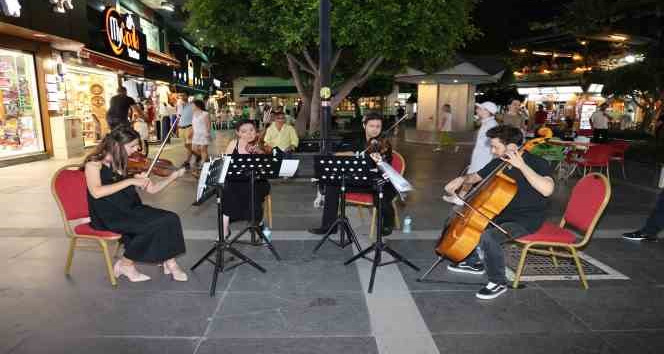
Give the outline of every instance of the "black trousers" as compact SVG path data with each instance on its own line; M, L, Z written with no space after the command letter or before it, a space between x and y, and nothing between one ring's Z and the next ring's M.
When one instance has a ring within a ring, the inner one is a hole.
M324 228L328 228L337 219L339 206L339 199L341 192L341 187L328 185L329 186L325 186L325 201L321 226ZM397 194L397 192L391 184L387 183L383 185L382 213L383 221L383 227L394 227L394 210L392 205L392 201ZM371 188L363 188L347 187L347 192L365 193L369 193L373 194L373 202L374 206L378 206L379 197L375 190Z
M648 219L647 219L645 227L640 230L646 234L656 236L664 227L664 190L659 195L656 204L655 209L651 213Z

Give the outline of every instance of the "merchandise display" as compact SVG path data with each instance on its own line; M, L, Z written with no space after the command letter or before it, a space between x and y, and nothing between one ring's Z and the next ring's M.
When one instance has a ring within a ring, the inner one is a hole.
M80 117L83 125L82 130L85 146L89 146L97 144L103 136L109 129L106 120L106 114L111 97L116 94L117 86L117 75L113 72L94 69L83 67L68 65L66 74L64 78L65 96L61 106L66 108L66 114L78 117Z
M44 150L41 128L41 120L40 116L33 56L22 52L0 49L0 99L1 103L0 108L0 159L10 158L32 153L40 152Z

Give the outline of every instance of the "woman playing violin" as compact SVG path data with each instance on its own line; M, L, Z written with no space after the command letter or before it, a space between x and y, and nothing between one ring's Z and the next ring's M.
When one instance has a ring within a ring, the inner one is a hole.
M123 257L114 266L115 276L125 275L131 282L147 281L151 278L136 269L134 262L163 263L164 274L170 274L176 281L187 281L187 274L176 264L175 257L185 252L185 247L182 228L178 215L172 212L151 207L143 204L136 190L137 187L151 194L157 193L184 174L185 170L181 169L155 184L143 173L132 176L127 173L128 156L139 150L140 136L136 131L127 126L121 126L111 131L85 160L84 165L87 187L87 196L92 227L99 230L107 230L121 234L125 250Z
M336 155L343 156L352 156L356 152L360 152L365 151L372 161L376 163L383 161L389 164L392 160L392 150L389 141L385 138L381 138L383 123L382 117L378 113L371 112L366 114L363 119L364 135L360 139L356 140L351 148L353 151L337 152ZM340 186L325 186L325 200L321 226L320 228L312 228L308 231L314 234L325 234L337 217L340 190ZM391 202L397 193L393 186L389 183L384 185L383 192L382 215L383 213L383 227L382 234L386 236L392 233L394 218L394 210ZM350 192L370 193L374 194L374 205L377 205L379 199L373 189L368 188L347 187Z
M521 130L511 126L502 125L489 129L486 134L490 141L491 152L494 157L485 167L474 173L453 179L445 187L445 191L454 196L463 185L471 185L479 182L490 174L504 161L509 165L503 172L508 176L516 181L517 191L513 198L504 210L494 218L493 222L509 233L509 237L516 238L537 231L544 221L549 205L548 197L552 195L555 185L554 180L551 176L552 170L547 161L533 154L518 151L524 137ZM475 295L481 299L492 299L506 292L505 260L501 243L508 237L497 228L489 227L481 234L480 247L485 252L484 265L474 250L465 260L455 265L449 265L448 270L472 274L483 274L486 267L489 283Z
M222 203L223 223L223 230L225 235L229 235L229 223L238 220L251 220L251 190L250 181L231 181L229 180L225 182L223 193L224 203ZM236 138L230 141L225 150L225 154L239 155L256 154L264 154L268 152L264 148L263 144L260 143L255 123L251 120L243 119L236 124ZM262 205L265 198L270 193L270 185L267 180L259 179L255 181L255 194L254 207L256 220L262 220Z

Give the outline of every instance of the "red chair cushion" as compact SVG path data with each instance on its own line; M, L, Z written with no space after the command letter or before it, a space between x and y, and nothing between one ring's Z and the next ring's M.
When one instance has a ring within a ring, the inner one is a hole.
M518 241L529 242L556 242L560 243L571 244L576 241L576 235L570 231L566 229L560 227L551 223L545 222L535 233L524 236L517 238Z
M55 178L54 187L56 195L63 207L67 220L71 220L89 217L86 188L86 184L84 172L79 170L62 170Z
M603 179L595 174L590 174L578 181L573 189L565 211L564 216L566 223L576 229L582 232L586 232L597 214L603 211L602 205L609 191Z
M77 234L95 236L102 238L114 238L116 239L121 237L121 235L110 231L98 230L91 227L90 223L86 223L78 225L74 228L74 232Z
M350 193L346 193L346 201L349 202L354 203L358 203L373 204L373 195L368 193L358 193L348 192Z

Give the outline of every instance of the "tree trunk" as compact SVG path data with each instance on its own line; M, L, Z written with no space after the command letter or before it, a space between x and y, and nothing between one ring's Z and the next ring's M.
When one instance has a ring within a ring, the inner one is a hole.
M310 115L308 131L312 132L320 130L320 113L321 109L320 104L320 76L315 77L311 94Z

